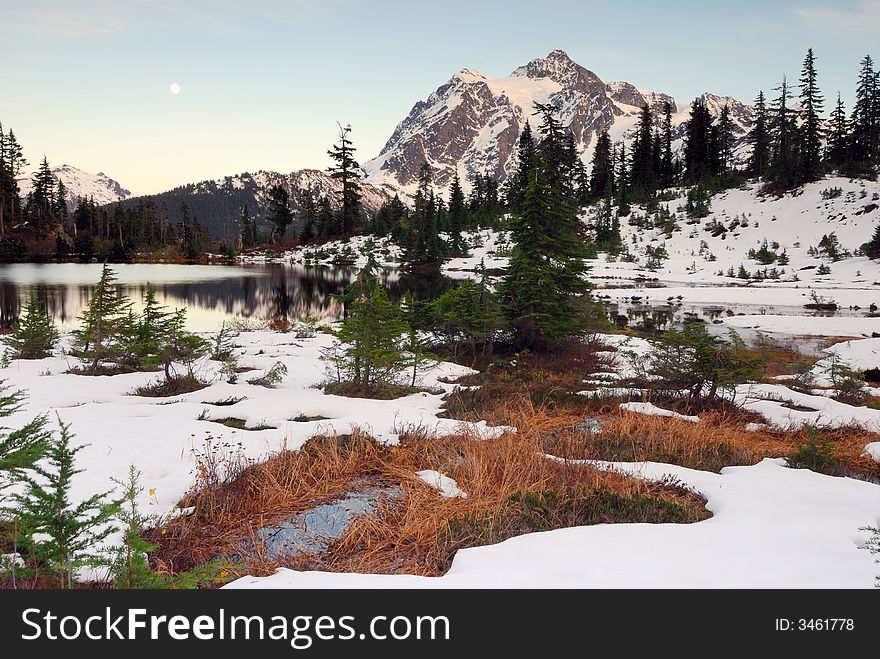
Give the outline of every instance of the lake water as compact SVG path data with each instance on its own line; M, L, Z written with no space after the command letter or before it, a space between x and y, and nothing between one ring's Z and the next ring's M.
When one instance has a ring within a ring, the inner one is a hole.
M301 318L308 314L326 320L337 320L342 314L341 304L332 295L341 293L358 271L354 268L308 267L283 265L255 266L185 265L177 264L113 264L123 291L139 308L148 281L156 288L158 301L172 308L186 308L188 325L192 331L215 331L224 319L236 316L255 318ZM47 300L48 309L55 322L66 330L75 327L77 318L88 305L101 271L101 264L62 263L58 264L0 264L0 326L9 328L32 292ZM390 270L381 275L391 295L396 300L409 290L418 299L433 297L452 284L446 278L405 275Z

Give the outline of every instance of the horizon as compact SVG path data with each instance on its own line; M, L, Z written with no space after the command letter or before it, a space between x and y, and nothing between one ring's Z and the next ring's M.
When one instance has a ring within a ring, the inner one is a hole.
M880 1L788 2L769 8L750 0L735 7L703 7L698 15L683 2L656 7L640 2L611 10L596 3L563 2L557 14L524 14L525 3L484 3L474 6L456 1L425 30L426 13L395 0L369 5L356 0L298 1L262 0L246 7L230 0L213 3L199 0L182 9L171 2L87 0L72 8L56 0L2 8L13 36L0 48L10 65L1 76L0 122L15 131L33 171L45 155L53 168L65 164L93 173L103 172L136 195L154 194L188 183L261 170L284 172L327 168L327 150L336 139L337 121L351 124L359 163L377 156L394 129L415 104L464 67L496 79L558 48L605 81L626 81L642 89L672 94L680 108L705 91L750 103L761 88L769 96L784 74L795 80L808 47L816 51L826 116L839 90L850 112L859 61L869 50L869 37L880 25ZM338 32L346 45L340 53L329 38ZM743 4L762 8L755 18L743 11ZM381 18L391 13L401 19L393 26Z

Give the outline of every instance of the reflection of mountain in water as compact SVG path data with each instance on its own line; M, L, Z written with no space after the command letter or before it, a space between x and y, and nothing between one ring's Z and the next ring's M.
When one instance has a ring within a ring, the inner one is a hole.
M168 306L188 309L188 323L194 331L209 331L215 329L224 318L235 316L259 318L280 318L298 319L310 315L326 321L342 317L342 304L333 296L343 292L344 288L356 276L357 270L352 268L272 266L254 269L245 276L231 276L192 281L181 272L181 283L175 283L172 277L154 286L160 302ZM58 281L58 272L47 266L45 270L45 283L31 280L19 283L11 273L0 284L0 321L3 327L9 327L18 316L32 291L47 301L49 311L56 323L69 328L88 305L95 286ZM438 276L406 275L387 270L381 277L392 298L399 299L407 291L411 291L415 299L430 299L449 287L450 281ZM138 306L143 297L147 282L125 285L121 288ZM122 275L125 265L116 266Z

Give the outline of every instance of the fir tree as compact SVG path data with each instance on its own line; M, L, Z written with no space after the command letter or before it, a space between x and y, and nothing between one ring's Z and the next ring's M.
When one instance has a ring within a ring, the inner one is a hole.
M89 497L77 504L71 502L71 479L83 470L75 468L76 456L85 446L72 446L70 427L59 420L60 434L50 441L46 454L46 466L35 466L33 475L25 475L26 491L11 498L16 504L15 511L27 532L27 536L21 539L21 545L32 547L33 554L45 568L56 576L59 587L72 588L78 568L83 565L102 564L101 558L95 553L95 547L115 531L112 520L120 505L119 501L110 499L110 490Z
M462 236L462 230L467 226L467 212L465 199L457 170L454 175L449 194L448 213L448 231L450 238L450 242L449 246L453 254L463 254L465 251L465 245Z
M664 104L664 116L661 140L661 152L659 173L660 183L661 187L665 189L671 187L675 184L675 168L673 159L672 144L672 121L673 107L671 103L667 101Z
M293 213L290 207L290 199L288 189L283 185L279 184L275 184L268 191L269 201L268 218L273 228L272 233L272 242L274 243L279 237L283 238L286 233L287 229L293 221Z
M405 366L406 360L402 350L402 341L407 329L400 308L390 300L376 273L377 265L370 252L367 263L343 296L346 309L346 315L335 335L340 343L322 354L340 383L348 383L357 387L375 391L395 383L397 376Z
M752 146L752 152L749 163L749 169L752 175L761 179L767 172L769 167L771 142L770 137L766 104L763 91L760 91L754 103L754 120L752 128L748 135L748 139Z
M219 562L211 562L174 575L157 572L151 569L148 555L159 547L158 543L149 542L143 538L145 528L154 518L142 513L137 501L143 490L140 481L141 473L132 465L127 479L123 481L114 479L115 483L122 488L122 495L114 520L120 524L123 532L123 543L115 550L115 557L111 565L111 574L114 587L118 589L185 589L194 588L201 584L214 582L221 566Z
M534 169L535 153L535 144L529 120L527 120L519 137L517 148L517 168L511 178L507 203L512 212L517 212L521 208L525 189L528 184L528 175Z
M131 323L133 327L132 344L130 351L134 367L151 369L157 367L162 363L164 346L167 340L168 324L170 315L156 299L154 286L148 281L144 295L144 307L142 312L136 320Z
M243 248L253 247L256 243L256 234L255 221L251 217L248 205L243 205L240 220L240 241Z
M866 55L862 61L856 89L856 97L851 121L852 129L852 157L855 162L867 167L870 172L872 161L877 159L880 154L880 81L878 81L878 72L874 72L874 63L870 55Z
M5 359L40 359L51 356L53 349L59 340L59 334L57 329L49 316L46 302L32 294L26 307L20 317L15 323L11 334L6 341L9 351L6 355Z
M106 364L121 361L129 355L129 346L132 328L131 323L131 304L119 289L115 272L104 262L100 279L92 295L89 306L80 316L80 327L73 332L73 352L88 363L86 370L94 373Z
M335 234L335 219L333 214L330 200L328 196L324 194L320 201L320 209L317 220L318 226L318 235L321 240L325 240L329 237Z
M722 109L716 129L717 139L717 165L712 172L723 176L728 173L732 166L733 152L733 127L730 115L729 105L725 105Z
M591 198L600 199L614 192L614 170L611 140L607 129L603 129L598 136L592 159L592 165L589 183Z
M771 129L772 133L771 162L771 173L776 181L785 185L789 185L793 182L795 173L797 169L795 137L796 132L795 113L788 103L792 97L789 84L784 76L782 83L776 90L779 94L773 105Z
M817 179L820 173L822 140L820 117L823 107L823 97L818 87L815 57L811 47L806 55L800 80L801 128L800 152L799 163L800 168L799 172L801 181L812 181Z
M844 105L839 92L838 91L835 107L831 117L832 125L831 132L828 138L828 148L827 155L829 162L833 167L840 168L848 162L850 154L850 143L849 128Z
M712 124L711 117L704 98L698 97L691 105L691 111L687 126L684 155L685 179L687 183L695 184L700 182L712 175Z
M22 148L11 129L4 134L2 124L0 124L0 236L5 235L7 224L20 220L21 204L17 179L27 165L27 161L24 157Z
M0 427L0 502L12 484L22 478L28 470L33 469L36 464L45 454L51 435L46 428L46 417L40 415L21 428L12 431L7 427ZM4 419L21 410L25 395L20 391L10 391L10 387L0 380L0 419Z
M442 256L443 248L436 224L437 207L432 184L431 170L427 162L420 167L418 187L414 197L413 211L410 217L410 233L406 247L406 258L409 263L427 265L439 263Z
M309 243L317 236L318 212L312 192L308 189L304 189L299 191L297 195L300 219L302 222L299 238L301 243Z
M340 214L342 235L346 237L353 235L355 228L360 224L361 216L361 201L359 165L354 156L355 149L350 138L351 126L339 126L339 142L329 150L328 154L335 164L328 169L334 179L341 181L342 187L340 192L341 202Z
M566 164L563 132L550 106L536 104L537 111L542 115L542 140L538 147L538 164L525 195L523 211L511 220L511 236L516 247L500 289L503 309L514 331L516 344L522 348L546 348L556 346L564 337L578 332L580 325L575 304L576 298L588 295L589 288L585 279L587 248L579 234L580 224L571 191L565 181Z
M631 156L630 183L634 197L645 199L653 193L656 188L656 172L654 168L654 157L652 136L653 118L649 107L646 103L642 109L636 129L636 133Z

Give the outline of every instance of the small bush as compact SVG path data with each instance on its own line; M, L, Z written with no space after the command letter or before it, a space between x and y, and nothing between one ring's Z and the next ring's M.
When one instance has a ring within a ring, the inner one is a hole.
M840 476L845 474L845 465L836 457L834 444L829 440L821 438L819 429L810 427L805 430L807 436L806 440L798 444L797 448L786 459L787 466L796 469L807 469L827 475Z

